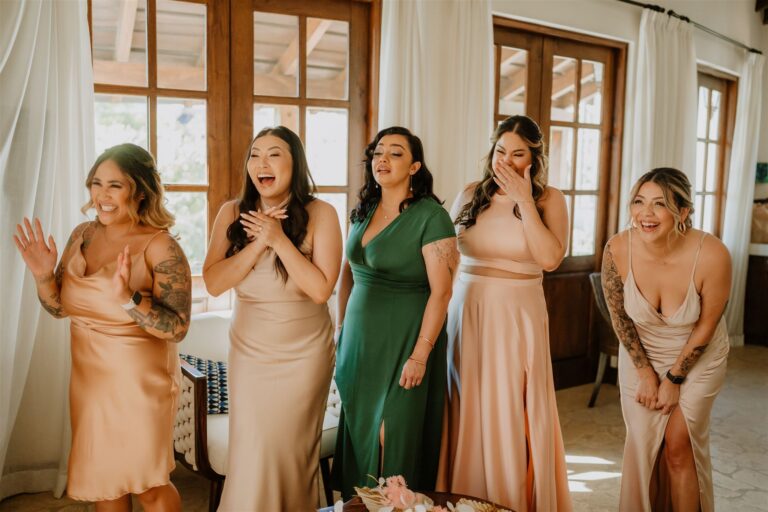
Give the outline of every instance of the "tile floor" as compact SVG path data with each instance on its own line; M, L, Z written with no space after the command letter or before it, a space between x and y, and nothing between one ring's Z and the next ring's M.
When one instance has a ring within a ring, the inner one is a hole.
M714 405L711 436L716 505L718 511L749 512L768 511L768 347L748 346L731 350L726 385ZM575 510L586 512L605 512L617 510L624 429L619 402L619 392L615 386L603 385L595 408L586 408L591 391L591 384L558 391L557 396L566 449L569 478ZM0 512L31 512L36 511L77 512L93 510L92 506L80 504L65 498L56 500L48 493L20 495L6 499L0 505ZM180 467L174 472L173 479L182 494L185 512L203 512L207 510L208 482ZM140 511L137 503L133 510Z

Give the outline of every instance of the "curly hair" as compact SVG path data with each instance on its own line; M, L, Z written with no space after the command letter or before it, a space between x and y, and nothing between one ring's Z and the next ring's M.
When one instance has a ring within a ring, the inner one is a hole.
M254 138L249 145L243 166L243 184L237 199L237 205L239 213L244 213L259 208L260 195L253 181L249 175L247 165L250 158L252 145L259 138L270 135L278 137L288 144L292 159L292 169L289 201L286 207L288 217L281 222L283 231L296 248L300 248L306 236L309 216L306 206L315 199L316 187L310 172L301 140L294 132L283 126L262 129ZM226 257L231 257L245 247L249 242L247 235L238 215L227 229L227 237L230 242L230 246L226 253ZM275 270L282 278L283 282L287 281L288 273L280 258L275 257Z
M421 140L405 127L393 126L380 131L366 148L365 152L364 169L365 174L364 183L358 194L358 203L350 214L350 222L355 223L365 220L367 216L375 207L381 199L381 190L374 178L372 164L374 152L381 139L388 135L400 135L406 138L414 163L418 161L421 165L419 171L412 175L411 185L412 189L412 196L407 198L400 203L399 208L400 213L409 205L425 197L430 197L439 203L444 203L433 193L433 176L424 162L424 152Z
M491 139L491 147L485 160L482 179L474 189L471 200L464 205L455 219L454 223L468 228L474 225L478 216L489 207L492 197L497 191L499 187L493 179L495 175L492 166L493 155L497 143L504 134L509 132L517 134L531 151L532 163L530 172L533 198L540 216L542 211L538 204L546 188L548 175L548 160L541 130L537 123L527 116L517 115L508 118L501 122L496 129ZM522 219L517 203L513 210L515 217Z

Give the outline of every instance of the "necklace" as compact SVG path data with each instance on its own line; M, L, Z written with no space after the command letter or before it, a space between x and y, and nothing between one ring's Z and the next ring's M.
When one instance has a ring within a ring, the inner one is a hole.
M385 221L389 221L390 219L394 219L399 213L399 207L396 214L388 213L385 210L383 206L381 206L381 209L383 217Z

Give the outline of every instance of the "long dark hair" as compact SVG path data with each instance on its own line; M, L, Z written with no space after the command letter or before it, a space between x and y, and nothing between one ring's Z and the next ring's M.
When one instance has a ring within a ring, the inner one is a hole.
M248 148L243 167L243 184L238 197L238 209L240 213L258 209L259 205L260 194L249 175L247 166L250 156L253 143L262 136L272 135L278 137L288 144L293 161L290 188L291 192L289 201L286 207L288 218L281 221L283 230L295 247L300 248L306 236L309 215L305 206L315 199L316 187L309 170L303 146L299 137L291 130L283 126L263 129L255 136ZM230 257L244 248L248 242L247 235L238 215L227 229L227 237L230 242L230 246L226 253L226 257ZM283 282L287 282L288 272L278 256L275 260L275 271L281 275Z
M468 228L475 224L477 216L490 206L491 197L500 189L493 179L494 173L492 166L493 156L497 142L507 132L516 133L528 147L531 152L532 162L530 173L532 188L532 195L540 215L542 211L538 204L547 184L548 172L548 162L541 130L537 123L527 116L517 115L506 119L499 124L494 133L491 140L491 147L486 158L482 179L475 188L471 200L463 206L454 223ZM517 218L522 219L517 203L513 211Z
M399 208L400 213L411 204L425 197L430 197L442 205L442 201L433 193L433 177L424 160L424 152L421 140L405 127L393 126L380 131L366 148L364 164L365 181L359 192L358 197L359 202L351 212L349 220L353 223L363 221L381 199L381 189L374 179L372 163L375 149L383 137L389 135L400 135L406 138L414 163L418 161L421 165L419 169L412 177L411 185L412 189L412 196L407 198L400 203Z

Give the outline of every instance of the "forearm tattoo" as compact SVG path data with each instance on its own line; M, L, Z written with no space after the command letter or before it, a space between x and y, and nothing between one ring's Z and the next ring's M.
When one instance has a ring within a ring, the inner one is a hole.
M633 321L629 317L624 308L624 302L623 283L614 263L609 244L604 253L601 278L604 292L614 330L618 338L625 347L637 369L649 367L650 365Z
M456 238L449 237L430 244L430 249L439 262L448 266L448 268L452 278L459 263L459 254L456 245Z
M137 308L132 309L127 312L136 322L143 329L164 339L179 341L185 336L189 323L191 312L191 273L186 258L177 243L174 241L169 244L167 258L153 267L155 284L160 288L159 295L151 297L152 304L148 313L143 313Z
M60 283L53 274L40 279L38 283L42 285L47 285L54 284L54 289L44 297L43 294L38 294L38 299L45 310L55 318L62 318L66 316L61 301L59 283Z
M687 376L691 369L700 358L706 350L708 344L693 347L690 352L686 355L684 357L679 366L679 374L682 376Z

